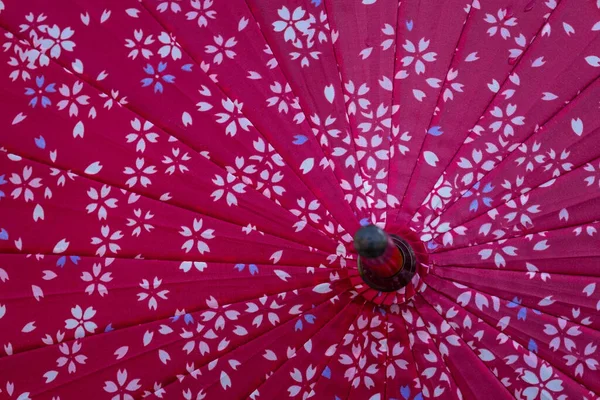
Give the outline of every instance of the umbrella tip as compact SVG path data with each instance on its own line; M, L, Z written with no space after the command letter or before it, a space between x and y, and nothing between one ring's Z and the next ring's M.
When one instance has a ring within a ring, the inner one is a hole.
M366 258L373 258L380 257L386 250L388 243L388 235L381 229L375 225L371 224L362 227L357 231L354 237L354 246L359 255Z

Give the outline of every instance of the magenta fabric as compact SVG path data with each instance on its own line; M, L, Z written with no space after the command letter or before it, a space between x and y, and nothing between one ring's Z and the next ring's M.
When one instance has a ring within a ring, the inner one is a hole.
M474 1L360 0L0 0L0 399L297 399L415 400L430 399L598 399L600 392L600 50L600 2L589 0ZM410 285L394 293L380 293L366 286L359 277L352 237L359 227L371 222L406 239L416 251L418 270Z

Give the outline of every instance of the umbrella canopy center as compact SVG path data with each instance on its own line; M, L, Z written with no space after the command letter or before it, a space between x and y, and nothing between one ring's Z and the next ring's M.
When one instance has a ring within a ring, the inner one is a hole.
M358 262L359 272L364 282L373 289L384 292L391 292L403 288L410 282L416 271L416 259L414 251L408 242L398 235L387 233L375 225L368 225L359 229L354 236L354 247L359 255Z

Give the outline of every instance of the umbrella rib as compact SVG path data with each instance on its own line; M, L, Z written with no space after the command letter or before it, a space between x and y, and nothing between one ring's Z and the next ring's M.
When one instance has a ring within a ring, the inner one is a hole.
M164 30L168 31L167 27L163 23L163 22L156 17L153 12L150 11L145 3L142 1L140 4L146 11ZM313 195L316 199L320 199L310 186L299 173L292 168L290 168L291 170L296 176ZM181 50L192 60L197 64L199 64L195 57L181 44ZM259 134L264 138L267 143L270 143L264 133L254 124L253 125L254 127ZM220 90L222 94L229 98L227 94L218 83L215 83L215 86ZM256 23L256 20L249 6L248 9L254 20ZM341 225L341 223L331 214L332 218ZM247 119L251 121L245 113L241 112ZM282 74L286 77L286 83L288 83L287 78L281 69ZM265 37L265 41L268 45L268 43ZM325 155L324 151L322 155ZM276 56L273 54L274 58ZM272 144L274 148L276 147Z
M200 371L213 361L219 360L233 352L247 345L251 345L252 341L270 332L270 331L266 331L239 345L234 348L232 348L221 354L216 358L206 362L204 364L190 372L182 375L186 377L197 371ZM303 313L293 316L287 321L271 329L271 331L276 329L282 328L290 324L298 317L304 315L304 311ZM333 296L329 297L316 305L316 307L320 307L324 306L334 297L339 296L343 294L349 290L347 289L337 293ZM174 379L162 387L162 389L166 389L167 387L181 381L178 379ZM257 355L261 353L264 349L261 348L257 351L252 353L252 355L248 358L250 359ZM218 381L218 380L204 388L207 389L215 385ZM315 310L313 309L305 311L307 312L312 312Z
M337 71L340 78L339 83L340 93L344 93L343 80L343 76L337 52L335 48L335 45L332 40L331 46L333 55L335 60L336 66ZM348 126L352 139L352 143L354 151L354 156L357 157L356 145L355 138L355 129L353 129L352 124L348 122ZM328 11L327 6L327 0L323 0L322 4L328 21L330 20ZM346 121L350 121L350 116L347 107L344 107ZM365 179L363 183L363 188L366 194L368 191L366 190L367 180ZM360 162L356 157L357 163L357 167L360 174ZM361 208L357 212L362 213ZM369 209L368 202L367 203L367 209ZM331 33L330 36L331 39Z
M472 0L467 15L463 24L455 46L453 47L456 49L460 43L462 38L466 33L466 27L469 22L469 18L473 15L471 13L474 8L472 4L478 0ZM419 161L419 157L418 156L411 169L409 181L404 189L400 203L398 208L401 209L409 187L412 181L412 177ZM450 70L455 59L457 53L458 52L454 51L451 58L448 66L448 70ZM427 137L425 137L421 143L417 154L421 154L425 144ZM447 81L448 75L447 70L444 76L444 80L440 86L440 88L443 88ZM427 129L430 128L432 123L435 116L433 111L429 122L427 125ZM436 108L440 100L444 90L440 90L436 102ZM396 222L399 216L400 215L396 216Z
M449 282L463 285L474 291L485 294L492 297L496 297L509 303L513 301L513 299L509 299L500 295L492 294L485 290L479 288L475 288L471 286L467 283L455 280L455 279L438 275L437 275L434 270L433 274L439 279L445 280ZM564 318L553 313L549 312L544 309L537 309L530 306L521 305L522 308L526 308L530 310L536 310L541 312L547 316L563 320L578 326L585 330L591 330L595 331L595 329L590 328L576 321L572 320L567 320Z
M193 146L186 140L177 135L170 129L157 122L152 118L145 115L141 111L134 108L128 104L122 105L122 106L137 116L152 123L166 134L173 137L193 150L198 151L197 147ZM69 71L97 91L111 97L103 89L88 79L74 71L73 71L71 67L62 63L59 59L51 58L50 61L55 63L59 66ZM29 48L32 48L28 38L20 36L9 29L0 21L0 28L26 41ZM211 160L208 160L221 169L226 174L225 165L221 165ZM327 233L323 231L317 226L313 225L309 218L309 223L317 230L327 236ZM299 175L291 168L290 169L299 180L303 182ZM309 191L318 199L310 187L305 184ZM252 191L262 195L261 193L250 187ZM330 218L339 223L332 214ZM264 135L257 129L257 130L264 139ZM294 218L298 218L295 215Z
M123 358L117 362L107 365L85 374L77 376L77 378L53 387L48 389L45 389L40 392L35 394L35 396L39 396L46 393L71 384L82 379L87 378L105 370L109 368L115 367L115 366L140 357L147 354L157 349L150 349L131 357L127 357ZM184 340L189 340L197 337L201 333L199 333L190 338L180 338L169 343L168 346L172 346ZM221 355L225 355L233 350L231 349ZM246 300L231 304L238 304L248 300ZM329 298L324 300L322 304L329 300ZM44 349L48 347L48 346L44 347L40 347L39 349ZM51 346L54 347L58 346L58 344ZM208 364L210 362L206 362L204 365ZM201 310L195 312L201 312ZM299 314L301 315L305 313Z
M453 327L449 328L458 335L465 346L467 348L476 356L480 363L480 365L483 365L499 383L501 383L504 388L511 398L513 398L513 395L505 385L503 384L501 379L493 373L492 369L480 359L475 352L471 347L467 345L467 342L463 336L463 335L458 333ZM428 303L440 316L444 321L448 322L441 312L437 310L429 300L424 296L420 294L424 301ZM492 353L497 357L499 356L493 349L485 348ZM435 292L439 294L439 293L436 289L432 288Z
M485 246L503 241L504 240L512 240L517 239L538 233L559 232L565 231L569 230L574 227L579 227L590 223L594 224L599 222L597 218L589 221L581 223L573 224L567 224L553 229L549 229L541 231L535 231L519 232L523 234L516 236L499 238L490 240L486 242L477 242L471 245L466 245L458 247L450 248L446 250L438 251L432 253L433 257L439 254L449 253L463 249L468 248L473 248L483 246Z
M267 379L261 379L261 383L257 386L248 390L253 390L242 398L250 398L250 395L256 391L264 384L278 371L292 358L285 360L285 361L275 368L270 370L272 375ZM332 322L328 320L324 325L319 328L315 333L306 340L302 347L309 341L317 335L327 326ZM338 312L338 315L344 312L349 305L352 304L352 300L349 300L347 304ZM254 352L252 356L248 358L247 362L248 361L263 351L264 349L260 348L257 352ZM218 379L206 387L207 389L217 385ZM344 291L339 293L338 296L344 294L349 290ZM295 319L293 318L285 324L291 323ZM279 339L275 339L271 344L277 341ZM245 344L250 344L249 342ZM314 373L317 374L317 372Z
M497 271L516 272L523 273L527 273L530 271L511 269L507 267L503 269L499 269L496 267L492 268L478 267L473 267L462 265L450 264L445 265L438 265L435 267L444 268L452 268L475 269L475 270L480 269ZM598 279L598 276L582 274L569 274L561 272L560 273L552 272L548 272L549 274L563 276L567 277L571 276L578 277L587 277L591 278ZM568 257L570 258L553 257L552 260L568 260L580 258L587 258L585 257ZM546 271L540 271L540 273L544 273ZM600 256L596 256L598 257L593 258L600 258ZM532 260L535 261L536 259ZM531 261L532 259L529 259Z
M570 106L574 107L578 104L574 102L587 90L591 90L592 85L593 85L600 80L600 75L591 81L580 91L562 107L543 122L538 130L534 130L526 137L521 140L521 144L527 141L537 132L538 132L548 124L552 122L563 110ZM491 171L499 169L508 159L518 148L518 146L507 152L505 157L489 171L483 173L483 176L461 193L459 197L451 203L444 206L437 215L440 216L450 209L458 201L464 198L466 193L473 189L473 188L477 183L482 181ZM583 164L560 176L568 175L568 173L580 168ZM480 214L475 217L466 221L465 223L483 214ZM599 131L597 129L587 135ZM425 226L431 226L431 221L430 223ZM505 204L507 201L499 205ZM576 141L573 145L577 143Z
M519 57L510 70L506 75L500 86L502 88L516 68L520 63L524 56L531 47L531 44L538 38L540 33L545 25L547 20L549 20L556 10L562 3L560 0L558 6L551 10L549 14L547 19L543 22L531 41L529 43L527 47ZM476 121L478 121L484 116L486 112L498 95L499 95L500 91L494 94L488 103L484 108L480 116ZM463 147L464 143L462 143L452 156L448 158L449 160L444 169L444 173L446 168L450 163L456 156ZM440 91L436 105L439 103L441 94L444 91ZM429 130L433 121L433 115L427 129ZM451 64L454 60L454 54ZM411 182L412 180L412 172L411 174ZM466 24L462 27L466 26ZM410 185L410 181L408 186Z
M591 392L593 392L587 386L580 382L575 378L571 377L571 375L565 372L558 366L551 363L537 353L535 353L538 358L543 361L557 369L559 374L568 380L582 387ZM460 305L454 300L445 294L441 291L430 285L427 285L432 289L473 316L478 316ZM529 349L514 337L507 335L510 339L512 341L520 346L524 349ZM501 333L497 328L483 318L479 318L494 331Z
M115 328L109 332L100 332L88 335L81 339L69 339L65 342L71 343L77 341L85 341L86 338L100 338L107 333L123 333L132 329L139 327L162 322L168 323L174 316L170 316L159 319L146 319L142 321L135 321L134 323ZM57 347L61 343L57 343L50 346L42 346L31 348L29 348L25 351L14 353L11 357L19 356L20 357L25 357L27 353L39 351L51 347ZM264 293L261 295L273 296L285 293L289 293L298 290L304 290L315 286L313 282L310 285L294 288L283 292L275 291ZM203 308L197 307L191 308L188 314L194 314L202 312L211 308L203 306ZM258 298L249 296L229 304L230 305L240 304L251 300L255 300ZM343 293L349 289L348 287L339 293ZM4 357L0 357L0 363ZM127 361L127 359L123 359L123 361Z

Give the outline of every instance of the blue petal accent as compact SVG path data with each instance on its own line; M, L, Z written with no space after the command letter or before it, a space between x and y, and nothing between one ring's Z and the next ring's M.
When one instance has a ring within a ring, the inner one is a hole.
M63 268L65 266L66 260L66 256L61 256L57 261L56 266Z
M323 376L328 379L331 379L331 371L329 367L328 366L323 370L322 375Z
M528 345L528 349L529 351L537 353L538 351L538 347L536 342L532 339L530 339Z
M476 182L473 186L473 187L475 190L479 190L479 189L481 182L482 181L480 181Z
M370 222L368 218L364 218L362 219L361 219L359 223L360 223L361 226L366 226L370 224Z
M516 297L511 301L507 304L508 309L509 308L515 308L521 304L521 300L518 297Z
M56 91L55 87L55 83L51 83L53 84L49 84L46 88L45 91L51 93L55 93Z
M475 199L470 203L469 210L470 211L477 211L478 209L478 201L479 200Z
M0 230L0 240L8 240L9 238L8 232L3 228L1 229Z
M532 313L533 312L538 315L539 315L543 314L539 311L535 309L532 309Z
M298 330L302 331L303 329L303 325L302 320L299 319L296 323L295 326L295 331L300 331Z
M314 322L316 319L316 317L314 315L310 314L306 314L304 317L307 322L311 324L314 324Z
M46 145L45 138L44 140L43 136L38 137L40 138L35 138L34 140L37 147L41 149L45 149Z
M301 145L305 143L308 139L306 136L302 135L296 135L294 136L295 140L294 139L293 144L297 145Z
M422 393L420 393L414 397L414 400L423 400L423 396Z
M180 315L176 315L172 317L171 316L171 321L174 322L178 321L180 319Z
M114 330L114 328L112 328L112 323L111 323L107 325L104 331L105 333L110 332Z
M38 99L37 97L33 97L30 101L29 104L31 107L35 107L37 105Z
M167 65L167 63L165 62L160 62L158 65L158 72L162 72L166 69Z
M193 322L194 320L191 314L185 314L184 317L184 321L186 324L187 325Z
M483 203L488 207L491 207L492 199L488 197L484 197L483 199Z
M491 192L494 188L491 184L491 182L487 184L486 184L483 190L483 193L487 193Z
M143 87L146 87L152 84L153 83L153 79L151 78L144 78L146 79L142 79L141 82Z
M315 6L319 6L321 5L321 1L323 0L312 0L311 3Z
M400 392L401 396L405 399L408 399L410 396L410 390L409 386L403 386L400 388Z
M5 179L5 175L0 175L0 185L5 184L8 182Z
M193 64L186 64L182 66L181 69L188 72L192 71Z
M41 104L43 108L46 108L49 104L50 106L51 102L48 97L42 96L41 99Z
M44 76L40 76L36 77L36 84L39 88L43 88L42 87L44 83Z
M163 93L163 87L162 83L161 83L157 81L154 86L154 92L156 93L158 92Z
M437 245L434 241L429 241L427 244L428 249L432 250L438 247L438 243Z
M170 83L174 83L175 77L176 76L170 75L165 75L161 78L166 82Z
M525 321L527 317L527 309L525 308L521 308L518 313L517 315L517 319L519 320L523 320Z
M148 74L154 75L155 74L154 69L152 66L153 65L147 64L145 68L144 67L144 71Z
M443 131L442 131L440 126L432 126L428 131L429 134L435 136L439 136L443 134Z
M234 269L238 269L239 272L242 272L244 270L245 266L245 264L236 264L234 267Z
M408 21L406 21L406 28L409 30L407 31L412 31L413 27L413 25L414 25L412 20Z
M69 257L72 263L76 265L77 265L80 260L80 257L78 256L71 256Z
M256 275L254 274L258 273L258 267L254 264L250 264L249 267L249 273L250 271L251 275Z
M31 88L26 88L25 95L31 95L35 94L35 90Z

